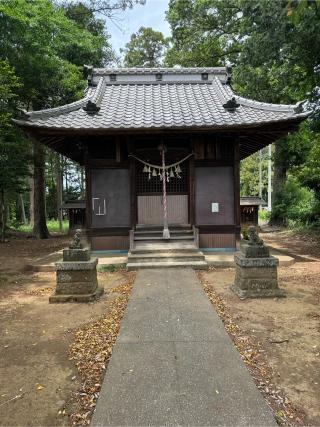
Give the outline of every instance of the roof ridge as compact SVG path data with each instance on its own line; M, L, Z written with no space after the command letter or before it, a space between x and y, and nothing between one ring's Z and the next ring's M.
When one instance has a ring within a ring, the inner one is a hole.
M229 85L223 85L220 81L219 89L224 91L225 96L227 93L230 100L233 96L237 102L242 106L244 106L260 110L277 112L292 113L296 113L296 109L301 105L301 101L294 104L282 104L268 103L254 100L247 98L241 96L236 94ZM216 81L220 79L215 78Z
M80 108L86 100L87 100L91 97L87 94L85 97L72 103L61 106L48 109L39 110L35 111L28 111L24 113L27 115L28 119L32 119L43 118L47 116L53 116L74 111Z
M213 81L198 81L186 80L164 81L151 81L145 80L137 81L133 81L127 80L129 81L109 81L111 82L106 81L105 84L107 86L139 86L144 85L142 86L155 85L160 85L164 86L166 85L170 86L175 85L211 85Z
M90 71L91 71L93 75L118 74L152 74L156 73L169 74L192 74L194 73L199 74L203 73L220 74L228 74L228 67L178 67L153 67L149 68L137 67L122 67L114 68L110 67L102 68L96 68L92 67Z
M212 86L214 82L215 83L215 87L217 90L217 94L221 102L225 102L230 98L226 96L225 95L225 90L224 90L226 85L222 85L222 84L219 78L218 77L214 77L213 81L211 82Z
M289 112L293 113L297 105L298 104L281 104L267 103L246 98L236 95L233 91L234 96L236 99L241 105L262 110L281 112Z

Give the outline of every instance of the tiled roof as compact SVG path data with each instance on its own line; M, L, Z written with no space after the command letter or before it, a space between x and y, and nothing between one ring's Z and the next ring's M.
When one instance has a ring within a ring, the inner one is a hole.
M266 204L266 202L261 198L257 196L245 196L240 198L240 205L243 206L255 206L253 205L260 206L260 205L265 206Z
M85 209L86 207L86 202L82 200L78 200L76 201L66 201L62 203L61 208L64 209Z
M22 121L15 121L20 125L36 128L49 129L116 130L124 130L180 128L208 128L217 129L234 128L301 119L309 114L294 105L279 105L263 103L249 100L235 95L228 84L228 73L226 68L178 68L156 69L90 69L91 74L89 80L93 86L89 86L83 99L68 105L52 109L27 113L27 119ZM235 108L230 110L226 104L235 97ZM156 74L161 75L161 80L157 81ZM111 79L112 74L116 76L115 81Z

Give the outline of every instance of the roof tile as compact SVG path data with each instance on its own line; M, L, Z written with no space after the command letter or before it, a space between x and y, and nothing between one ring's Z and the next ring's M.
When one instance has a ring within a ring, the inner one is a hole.
M140 83L124 82L111 84L106 81L106 75L101 72L101 76L97 86L88 88L85 97L81 100L71 104L53 109L30 113L26 121L17 121L17 123L28 126L37 127L73 129L116 129L175 128L180 127L184 128L209 127L215 128L224 127L235 127L241 125L249 125L295 119L300 116L305 117L309 113L296 114L293 106L268 104L250 100L236 96L229 86L222 83L217 76L210 82L179 81L174 82ZM89 100L99 104L100 109L98 114L88 114L83 108ZM222 105L234 96L240 105L234 112L227 111ZM181 74L187 74L189 70L183 69ZM134 70L127 70L127 73L134 74ZM190 69L190 73L196 73L195 69ZM197 69L199 73L206 69ZM179 74L177 70L173 70L175 74ZM118 72L124 74L124 69Z

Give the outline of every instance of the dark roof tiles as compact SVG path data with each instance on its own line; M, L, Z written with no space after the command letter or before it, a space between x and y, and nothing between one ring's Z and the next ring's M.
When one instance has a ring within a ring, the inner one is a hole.
M158 73L167 70L169 74L180 75L182 80L177 80L166 82L152 82L138 83L131 80L112 83L106 80L107 71L95 70L96 76L100 75L97 86L88 88L83 99L68 105L48 110L28 113L28 118L24 121L15 121L21 125L41 128L82 129L129 129L164 128L197 128L201 127L224 128L272 122L291 120L308 115L308 113L296 114L294 110L295 105L279 105L257 102L236 96L228 85L224 84L219 77L222 73L222 68L217 69L158 69ZM211 81L204 83L199 77L199 82L194 81L194 74L206 72L212 73L216 70L216 74ZM222 106L234 96L239 106L233 113L227 110ZM95 113L84 111L86 104L90 101L99 107L99 111ZM134 75L137 69L112 70L116 73ZM151 74L155 70L139 70L140 74ZM193 74L193 80L188 80L188 74Z

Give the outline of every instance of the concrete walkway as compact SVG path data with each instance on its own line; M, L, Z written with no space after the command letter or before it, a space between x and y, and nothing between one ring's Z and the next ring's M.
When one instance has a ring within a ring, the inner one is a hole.
M106 374L92 423L93 426L245 426L275 426L276 422L225 330L213 307L206 296L193 270L189 269L172 269L150 270L139 270L135 283Z

